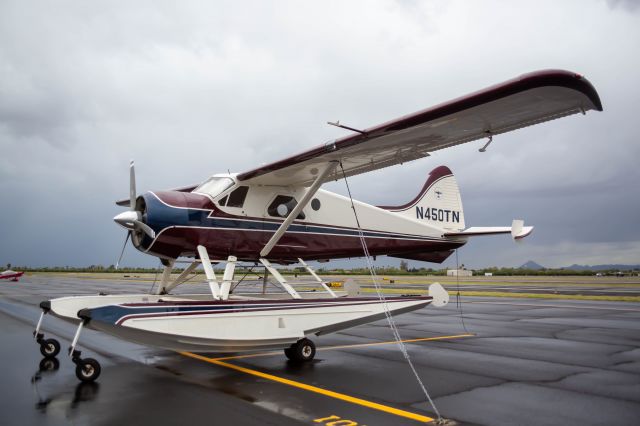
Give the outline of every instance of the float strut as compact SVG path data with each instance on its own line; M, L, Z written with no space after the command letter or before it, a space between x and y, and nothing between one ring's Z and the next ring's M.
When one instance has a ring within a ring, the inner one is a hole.
M80 358L80 356L81 352L75 350L78 341L85 322L86 321L82 320L79 325L77 329L69 349L69 354L72 358L72 360L77 361L75 360Z
M37 342L40 343L40 342L44 336L43 334L39 333L43 321L44 315L47 313L43 310L40 316L35 329L33 333L33 335Z

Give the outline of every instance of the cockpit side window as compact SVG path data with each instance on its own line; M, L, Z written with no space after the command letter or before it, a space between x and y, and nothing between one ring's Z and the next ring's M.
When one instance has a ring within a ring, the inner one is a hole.
M267 208L267 213L271 216L284 218L294 209L298 202L292 196L278 195ZM304 220L305 216L303 212L300 212L297 217L297 219Z
M229 196L228 200L226 204L227 207L236 207L241 208L243 205L248 192L249 186L240 186L231 192Z

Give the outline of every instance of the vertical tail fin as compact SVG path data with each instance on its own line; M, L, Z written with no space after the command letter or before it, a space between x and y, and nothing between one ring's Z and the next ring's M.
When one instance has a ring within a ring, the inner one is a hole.
M430 172L426 182L419 194L410 202L401 206L380 206L380 208L408 217L422 221L449 231L462 231L465 227L464 217L461 197L456 179L450 169L445 166L439 166Z

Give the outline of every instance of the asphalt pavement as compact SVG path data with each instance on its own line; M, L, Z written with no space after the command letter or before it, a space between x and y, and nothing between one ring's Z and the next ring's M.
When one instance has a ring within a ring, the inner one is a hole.
M95 357L102 365L102 375L95 384L81 385L75 377L73 364L64 354L76 327L49 316L45 317L44 333L63 342L63 350L56 362L43 360L31 334L39 315L38 302L49 298L80 294L146 292L151 288L148 282L98 280L64 277L28 276L19 282L0 282L0 319L3 341L0 352L4 375L0 399L0 425L116 424L253 424L362 425L412 425L439 418L418 384L384 320L331 335L313 338L319 348L315 361L301 366L290 362L279 352L254 354L250 356L203 354L197 359L188 355L139 346L90 330L83 331L79 344L84 356ZM640 304L622 302L464 297L460 307L454 297L447 307L438 309L430 307L395 318L411 359L441 416L457 424L490 425L582 425L599 424L636 425L640 416ZM194 291L196 285L180 291Z

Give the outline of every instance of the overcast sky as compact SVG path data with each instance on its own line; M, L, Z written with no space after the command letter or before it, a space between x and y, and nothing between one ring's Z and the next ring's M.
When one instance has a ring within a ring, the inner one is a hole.
M640 263L640 144L638 134L640 95L640 7L636 1L317 1L265 2L67 1L45 2L2 0L0 6L0 262L26 266L114 264L126 233L111 220L121 209L112 202L128 195L128 161L135 158L139 192L197 183L216 171L241 172L346 134L324 123L337 119L356 128L368 127L534 70L558 67L584 74L598 89L605 111L574 116L496 137L486 153L477 152L483 140L439 152L428 158L349 179L355 199L380 204L404 203L416 195L431 169L446 163L458 177L468 226L508 225L517 217L537 227L526 241L517 245L506 237L475 238L460 251L460 261L471 266L517 266L531 259L549 267L573 264ZM128 247L125 265L157 265L157 261ZM325 187L346 194L343 181ZM378 260L378 264L397 264L397 260ZM435 266L411 261L413 266Z

